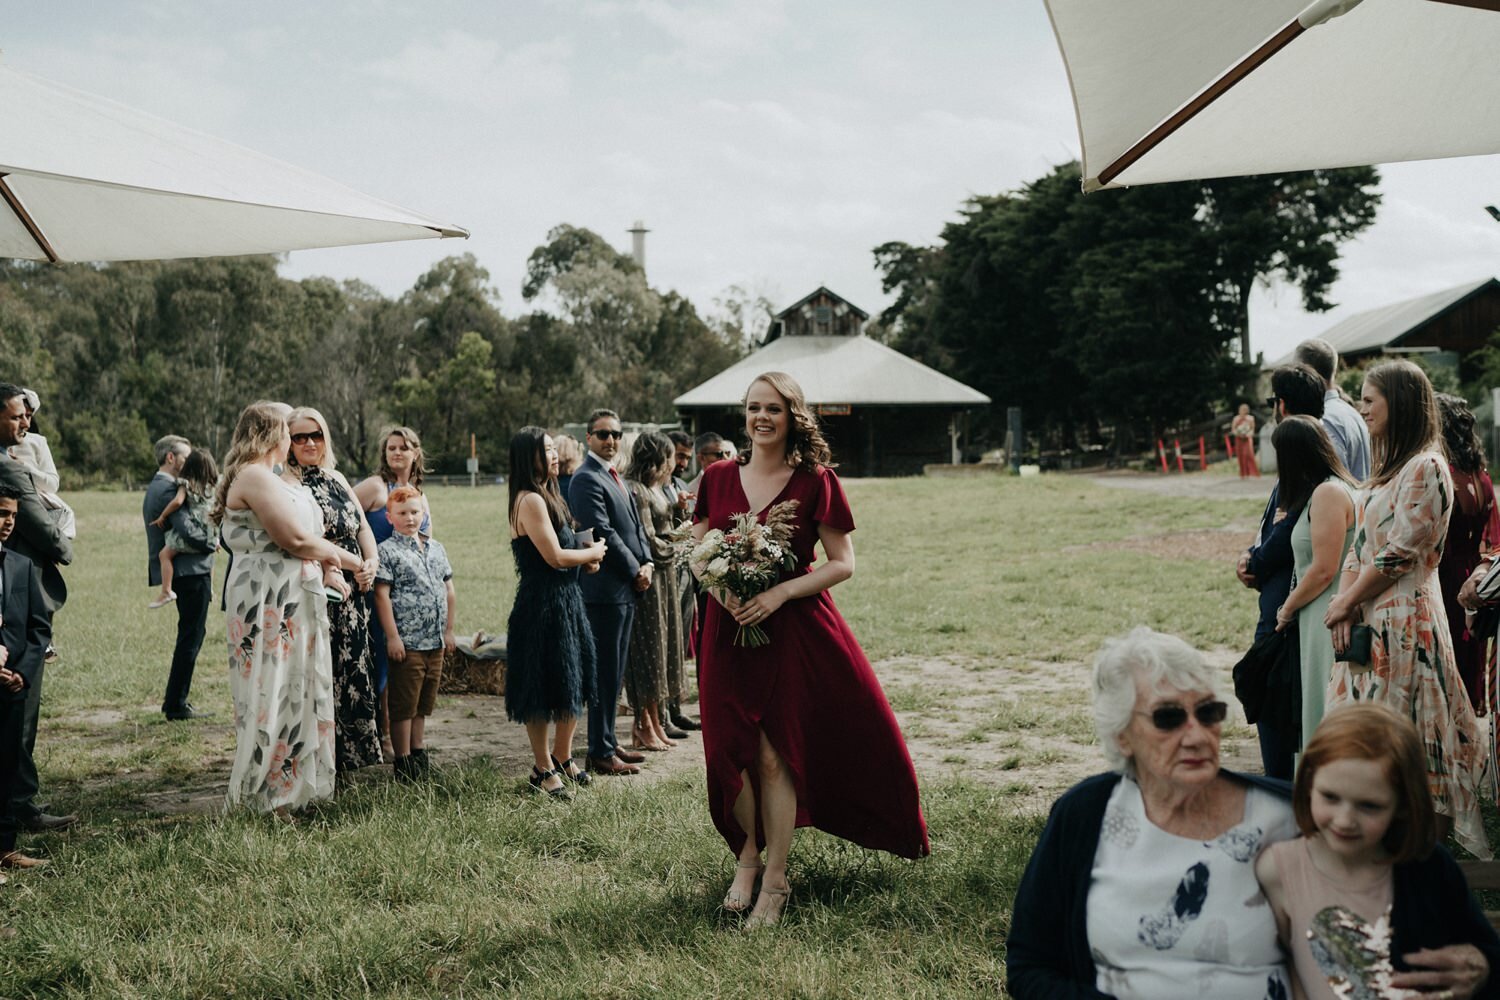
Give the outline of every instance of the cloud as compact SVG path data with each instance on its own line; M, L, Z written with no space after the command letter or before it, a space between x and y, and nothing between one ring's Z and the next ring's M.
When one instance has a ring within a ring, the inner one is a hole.
M252 102L231 72L236 64L234 55L221 45L195 39L164 39L149 35L101 34L57 46L28 45L18 58L5 58L5 65L124 104L217 136L233 130L228 127Z
M573 54L573 44L565 39L525 43L506 51L500 42L451 29L434 40L412 40L396 55L368 64L367 71L404 91L450 103L490 109L566 97L572 84L569 63Z
M762 53L769 43L782 37L790 25L785 0L733 0L678 2L671 0L600 0L585 7L586 13L599 17L633 17L662 32L676 45L665 58L671 63L695 70L723 70L726 63Z

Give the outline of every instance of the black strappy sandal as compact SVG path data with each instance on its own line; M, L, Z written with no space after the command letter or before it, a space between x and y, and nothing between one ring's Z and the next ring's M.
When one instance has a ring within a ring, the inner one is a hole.
M552 770L543 771L534 765L531 774L528 780L533 789L539 792L544 792L549 796L555 799L566 800L571 800L572 795L562 783L556 788L548 789L543 787L542 783L549 777L556 775L561 782L565 782L565 777L561 772Z
M554 772L560 775L566 781L570 781L579 786L589 786L592 782L592 777L587 770L577 765L574 757L570 757L564 761L559 762L555 755L551 755L551 759L554 766ZM571 765L575 770L572 774L566 769Z

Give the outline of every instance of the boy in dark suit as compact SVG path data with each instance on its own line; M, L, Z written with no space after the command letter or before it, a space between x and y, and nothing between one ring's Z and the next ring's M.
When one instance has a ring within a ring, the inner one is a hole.
M44 653L50 642L50 622L43 594L40 573L30 560L7 545L17 523L22 493L13 486L0 484L0 639L4 639L0 649L0 802L9 803L18 776L27 688L40 681ZM11 808L6 808L0 816L0 868L34 868L47 862L27 856L16 849L18 819Z
M588 763L596 773L607 775L637 774L644 756L620 748L615 737L616 710L623 683L636 597L651 585L653 567L648 540L635 503L612 464L621 444L622 431L618 415L609 410L597 410L588 418L587 457L575 472L569 487L568 504L581 529L593 529L595 539L606 541L606 555L599 572L580 577L586 611L597 648L597 699L588 708Z

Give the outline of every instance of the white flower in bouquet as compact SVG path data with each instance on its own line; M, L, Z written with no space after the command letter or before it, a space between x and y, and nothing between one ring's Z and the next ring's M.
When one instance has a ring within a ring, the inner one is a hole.
M797 501L791 500L774 505L766 514L763 525L752 513L734 515L732 528L728 533L718 530L709 531L694 549L691 558L703 586L708 589L731 593L744 602L774 586L782 573L795 569L796 558L790 547ZM755 647L766 645L770 638L760 625L739 626L734 641L736 645Z

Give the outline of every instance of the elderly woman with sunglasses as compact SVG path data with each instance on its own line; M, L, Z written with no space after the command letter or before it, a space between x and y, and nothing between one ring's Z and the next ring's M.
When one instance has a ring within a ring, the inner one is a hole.
M1014 998L1107 997L1165 998L1191 995L1252 1000L1291 996L1291 979L1277 941L1277 923L1256 881L1253 862L1263 846L1297 835L1286 782L1220 770L1220 728L1228 709L1217 693L1216 672L1183 640L1142 627L1106 645L1095 662L1093 685L1095 726L1111 772L1088 778L1056 802L1017 891L1007 949L1008 989Z

